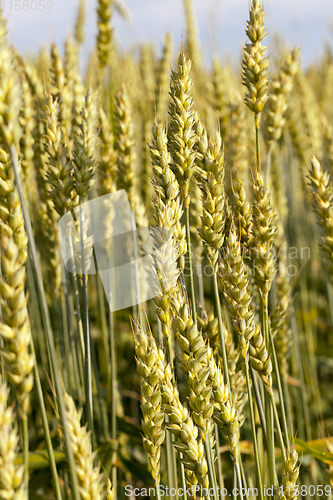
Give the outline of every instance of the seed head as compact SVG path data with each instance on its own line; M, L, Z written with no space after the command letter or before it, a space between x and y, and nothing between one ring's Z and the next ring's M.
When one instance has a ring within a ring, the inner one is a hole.
M224 156L221 136L217 133L215 142L210 143L204 157L204 167L207 177L202 186L203 211L201 228L199 229L199 233L204 241L208 259L215 274L217 272L219 251L223 244L224 240L225 214L224 170Z
M191 178L195 171L195 160L196 154L195 150L196 136L194 130L195 115L193 109L193 100L191 95L192 81L190 75L191 65L191 61L187 59L184 53L181 53L178 59L177 71L172 71L171 82L171 91L170 93L172 101L169 108L169 113L171 118L169 132L169 147L173 162L171 166L179 183L186 207L190 204L189 192L189 185Z
M245 102L249 109L255 114L256 126L259 126L260 115L268 98L268 88L267 69L269 65L269 57L265 56L267 48L261 44L267 34L266 28L264 26L265 15L261 6L258 0L252 0L250 12L250 19L247 24L247 28L246 33L249 39L244 50L244 56L242 64L243 72L243 84L247 87L248 93L245 97Z

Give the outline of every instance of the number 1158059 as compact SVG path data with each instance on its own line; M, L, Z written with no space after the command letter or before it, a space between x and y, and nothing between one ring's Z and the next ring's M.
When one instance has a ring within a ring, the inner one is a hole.
M31 12L41 11L39 12L46 11L52 11L53 7L53 0L1 0L0 3L3 12L9 11L24 12L33 11Z

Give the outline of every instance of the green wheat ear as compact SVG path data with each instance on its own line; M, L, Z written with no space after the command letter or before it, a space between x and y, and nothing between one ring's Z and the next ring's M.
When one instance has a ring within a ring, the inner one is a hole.
M190 75L191 65L191 61L187 59L184 53L181 53L178 59L177 67L177 71L172 71L171 80L171 97L172 101L169 108L170 119L169 136L169 148L172 158L172 167L181 188L182 194L184 198L185 207L188 207L190 203L189 190L189 184L196 167L195 162L196 152L195 150L196 136L194 129L195 123L195 114L193 108L193 100L191 95L192 83Z
M76 20L75 25L75 40L79 48L83 43L85 38L85 34L84 30L86 18L86 1L84 0L79 0L79 4L78 7Z
M73 452L75 463L75 468L78 479L80 492L83 498L90 500L104 500L113 496L113 491L105 476L101 471L99 465L95 467L95 460L98 454L92 450L91 437L91 433L87 431L87 427L81 425L82 410L77 410L74 400L65 392L64 396L66 407L66 414L71 445ZM58 430L63 439L62 430Z
M217 132L215 140L210 142L204 157L202 167L205 172L207 177L202 185L202 191L203 211L201 228L199 228L199 233L205 244L205 250L209 261L214 273L217 273L219 252L224 242L225 214L224 168L224 152L222 146L222 140L220 134Z
M321 165L317 159L313 156L311 163L311 168L308 174L309 183L312 190L312 203L313 209L317 217L318 224L322 227L324 233L322 242L320 246L328 262L331 276L333 276L333 263L332 259L333 237L333 192L329 174L323 171Z
M110 60L111 53L112 47L112 35L113 31L111 26L112 8L112 0L98 0L97 14L98 18L97 50L98 54L98 57L101 68L103 68L109 64Z
M147 334L138 325L133 332L137 365L137 371L140 377L141 406L143 417L142 422L142 426L144 434L144 447L148 457L149 468L156 486L160 484L160 463L161 447L163 444L165 436L165 432L163 428L164 420L164 414L162 410L162 399L160 387L163 376L160 365L164 363L164 356L163 351L157 348L151 332Z
M245 97L245 102L247 106L255 115L256 128L258 127L260 119L261 113L268 98L268 86L267 71L269 64L269 59L266 55L267 51L267 47L263 46L261 43L267 35L267 31L264 25L265 15L261 6L258 0L252 0L250 12L250 18L247 24L247 28L246 33L249 39L245 47L242 65L243 73L243 83L246 87L248 91Z
M276 270L275 262L276 260L273 245L277 232L276 223L275 225L276 214L271 204L270 194L264 185L263 179L258 173L254 181L251 185L253 193L253 197L254 201L252 211L252 237L250 241L251 259L254 265L254 277L258 288L263 297L268 296Z
M269 151L271 152L281 137L286 120L286 116L285 116L288 105L287 98L293 88L294 79L299 67L299 49L295 48L293 51L286 53L280 67L278 77L272 81L271 88L271 94L267 104L267 117L265 125L265 137Z
M7 386L0 375L0 437L1 441L0 452L0 494L3 499L23 499L27 497L23 482L24 469L23 465L17 466L16 463L18 455L18 443L19 439L17 429L15 416L13 407L9 406L9 390Z

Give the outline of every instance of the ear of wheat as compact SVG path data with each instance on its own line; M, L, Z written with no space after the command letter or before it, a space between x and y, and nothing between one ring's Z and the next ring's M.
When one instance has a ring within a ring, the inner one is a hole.
M18 499L23 500L27 498L27 492L25 489L23 481L24 467L15 465L18 454L18 442L19 440L16 425L16 421L13 407L9 406L9 390L0 375L0 498L5 499Z

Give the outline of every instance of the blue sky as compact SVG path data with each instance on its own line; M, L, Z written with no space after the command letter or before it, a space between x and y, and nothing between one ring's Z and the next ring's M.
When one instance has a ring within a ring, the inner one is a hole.
M333 0L264 0L264 7L267 14L267 23L270 36L278 33L291 45L299 44L302 48L303 62L307 63L316 59L323 49L325 40L333 41L333 35L329 27L333 22ZM67 34L71 32L77 8L77 0L53 0L53 7L51 11L32 11L38 0L1 0L8 22L11 42L24 52L34 52L41 44L54 41L61 46ZM244 31L245 22L248 18L249 0L196 0L195 4L197 21L205 60L209 61L214 50L221 56L228 54L238 55L246 39ZM131 19L127 23L115 15L114 22L116 36L122 46L128 48L141 41L154 41L159 47L165 33L169 31L173 33L174 42L178 44L184 31L183 0L124 0L131 13ZM88 13L87 19L85 53L93 46L96 32L96 0L86 0ZM25 1L31 8L27 11L15 12L15 1L17 9ZM42 0L47 5L48 0Z

